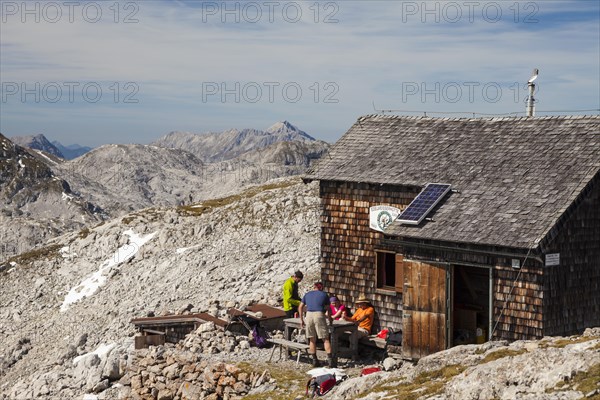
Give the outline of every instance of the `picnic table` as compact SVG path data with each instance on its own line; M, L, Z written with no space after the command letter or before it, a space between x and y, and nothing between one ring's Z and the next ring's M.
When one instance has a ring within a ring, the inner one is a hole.
M338 356L342 355L349 356L354 360L356 360L358 356L358 335L357 326L352 322L341 320L334 320L330 327L329 325L332 354L332 358L336 363ZM291 341L292 331L295 329L301 330L301 322L299 318L289 318L284 320L285 329L284 332L284 339L287 341ZM345 348L340 345L340 338L343 336L348 336L350 345L349 348Z

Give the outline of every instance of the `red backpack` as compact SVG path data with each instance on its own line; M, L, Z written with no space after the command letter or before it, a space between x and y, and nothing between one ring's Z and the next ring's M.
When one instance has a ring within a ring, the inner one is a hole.
M336 379L335 375L329 374L325 374L319 376L313 377L308 380L306 387L306 395L309 396L309 388L311 392L310 397L322 396L329 392L336 384Z

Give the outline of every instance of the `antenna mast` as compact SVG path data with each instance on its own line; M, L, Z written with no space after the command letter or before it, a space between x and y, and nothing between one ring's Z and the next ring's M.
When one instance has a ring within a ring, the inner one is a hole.
M532 76L528 82L528 89L529 93L527 102L526 111L526 117L533 117L535 113L535 101L534 97L535 85L533 82L537 79L539 73L539 69L535 68L533 72Z

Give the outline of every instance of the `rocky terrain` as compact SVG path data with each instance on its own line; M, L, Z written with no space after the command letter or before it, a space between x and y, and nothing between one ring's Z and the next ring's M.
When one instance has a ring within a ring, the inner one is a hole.
M69 183L56 174L47 164L39 160L40 154L35 156L25 149L16 145L0 134L0 261L8 256L24 252L65 231L78 230L87 225L97 223L105 217L103 210L71 190Z
M79 375L74 358L113 344L115 348L128 349L126 342L134 332L129 320L152 312L159 313L178 310L191 303L196 311L208 311L215 299L240 307L257 301L278 304L282 283L297 268L304 270L309 279L316 279L318 272L318 202L315 185L305 185L296 180L276 182L247 190L237 195L174 208L153 208L140 210L117 219L52 240L45 247L10 259L4 266L0 281L0 333L3 337L0 393L10 398L43 395L73 398L94 389L88 374Z
M352 399L427 399L431 400L524 399L537 400L600 399L600 328L587 329L582 336L563 337L548 337L538 341L490 342L480 345L462 345L423 358L415 364L383 361L389 371L343 381L330 396L331 400Z
M107 145L97 148L74 160L55 166L56 170L70 182L74 190L98 204L113 215L117 216L124 212L151 206L164 206L191 203L201 198L207 178L204 164L196 157L187 151L162 148L154 146L132 145Z

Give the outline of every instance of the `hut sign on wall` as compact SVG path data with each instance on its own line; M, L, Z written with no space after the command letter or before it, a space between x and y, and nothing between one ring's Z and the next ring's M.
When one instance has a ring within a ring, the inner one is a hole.
M370 208L370 228L382 232L395 220L401 212L401 210L397 208L390 206L374 206Z
M545 259L545 265L548 266L556 266L560 265L560 253L553 253L549 254L546 254Z

